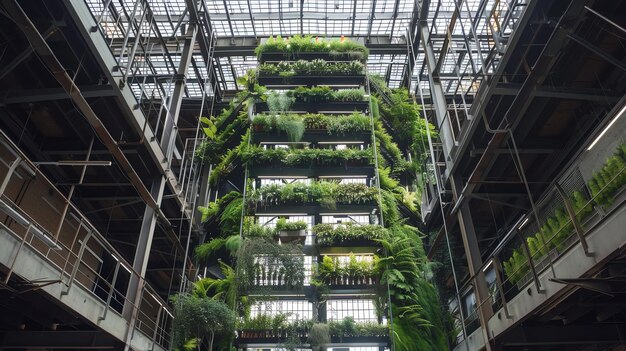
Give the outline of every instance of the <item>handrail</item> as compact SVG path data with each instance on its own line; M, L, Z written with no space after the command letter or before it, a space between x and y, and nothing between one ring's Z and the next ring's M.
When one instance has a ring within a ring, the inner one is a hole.
M124 293L116 288L117 283L124 285L117 273L126 270L130 276L139 276L132 266L106 239L89 220L27 157L8 137L4 131L0 131L0 144L21 164L35 181L54 191L55 198L68 205L68 216L64 218L61 227L66 229L75 228L70 231L66 230L67 246L63 240L50 234L57 229L57 222L44 225L31 216L31 211L26 211L3 194L2 202L7 205L0 210L15 219L15 223L26 230L21 233L16 232L19 227L12 227L2 224L1 228L22 242L19 250L12 258L14 265L24 246L29 247L60 272L58 283L62 283L66 286L61 294L68 294L75 283L79 284L103 301L107 305L100 319L105 319L109 309L119 313L111 304L115 301L120 302L117 296L123 296L123 301L128 301L133 309L137 310L143 321L137 328L145 328L147 322L168 325L161 320L154 320L154 317L141 310L144 306L138 306L128 299ZM159 316L162 320L172 313L166 302L146 283L146 291L160 306L159 311L165 310L165 316ZM108 253L115 262L114 280L109 276L103 276L100 271L103 259ZM7 185L15 173L15 168L10 168L4 177ZM151 338L167 334L167 330L155 331ZM27 188L25 194L38 194L37 188ZM84 255L92 255L97 264L89 260L84 260ZM46 244L45 248L35 244L34 239ZM169 340L168 336L159 343L164 346ZM47 234L38 235L32 228ZM14 217L16 212L22 219ZM48 249L57 246L57 250ZM144 293L143 300L148 297ZM10 279L10 273L6 280Z

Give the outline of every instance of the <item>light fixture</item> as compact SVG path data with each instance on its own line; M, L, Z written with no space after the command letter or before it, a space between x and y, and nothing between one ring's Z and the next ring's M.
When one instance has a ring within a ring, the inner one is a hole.
M113 162L109 161L91 161L69 160L60 160L62 161L42 162L34 162L34 164L38 166L41 165L45 165L66 166L111 166Z
M523 222L518 226L519 231L520 230L526 225L529 220L528 216L527 218L525 218Z
M27 228L27 233L25 234L31 233L45 244L50 248L56 250L62 249L58 245L50 236L46 235L43 231L36 227L26 218L11 206L4 201L0 199L0 208L8 215L21 225Z
M493 259L490 259L487 263L482 270L484 272L486 272L490 267L493 263Z
M626 111L626 103L622 108L613 118L609 123L602 131L594 140L589 146L587 149L587 151L591 150L595 145L603 136L608 130Z

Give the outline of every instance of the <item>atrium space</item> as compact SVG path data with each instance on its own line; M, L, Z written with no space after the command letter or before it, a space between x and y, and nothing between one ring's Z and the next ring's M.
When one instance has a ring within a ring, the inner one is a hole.
M0 0L0 350L276 351L626 351L626 49L626 1L555 0Z

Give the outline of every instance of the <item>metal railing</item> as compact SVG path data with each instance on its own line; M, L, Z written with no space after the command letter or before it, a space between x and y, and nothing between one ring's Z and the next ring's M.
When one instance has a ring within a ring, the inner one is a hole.
M562 255L576 245L580 244L584 252L588 254L586 235L604 219L626 202L626 188L623 184L623 180L626 175L626 167L617 170L601 189L592 192L580 171L580 163L576 163L565 175L551 185L537 205L539 224L531 211L522 217L513 225L500 243L477 271L482 272L493 270L492 280L488 281L489 293L485 300L472 302L469 310L464 311L464 322L468 335L478 328L478 311L483 304L491 304L494 311L502 308L506 317L511 317L506 304L526 289L535 289L538 293L543 291L539 278L540 274L554 265ZM458 290L468 292L461 297L460 301L470 301L475 297L469 288L476 282L477 276L471 276ZM606 196L607 189L617 189L611 196L613 200L599 200Z
M64 287L61 295L67 295L74 289L84 289L101 302L103 309L98 321L105 320L110 312L122 316L125 304L138 313L138 321L135 328L158 345L168 349L170 337L168 330L172 320L172 313L166 302L146 282L140 305L135 305L132 298L127 297L127 289L131 276L140 276L117 250L106 239L80 210L71 203L54 185L8 138L4 133L0 131L0 176L3 181L0 193L0 214L4 217L0 228L20 242L19 247L8 260L11 269L4 278L4 284L9 284L17 260L25 251L29 250L37 254L41 260L58 271L58 276L46 281L45 285L61 283ZM62 217L57 209L68 205L68 215ZM44 286L41 281L30 281L35 288Z

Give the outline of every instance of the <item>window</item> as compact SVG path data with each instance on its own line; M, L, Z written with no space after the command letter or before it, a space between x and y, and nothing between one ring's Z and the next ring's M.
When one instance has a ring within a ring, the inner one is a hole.
M327 317L329 321L340 321L347 317L352 317L357 322L377 322L376 313L373 300L369 299L332 299L327 301Z
M329 223L333 224L350 223L365 225L370 224L370 215L322 215L322 223Z
M310 185L311 181L311 179L299 178L263 178L261 179L260 180L260 186L263 187L269 185L281 185L293 183L301 183L305 184Z
M255 302L251 307L250 317L254 317L265 314L266 315L274 316L280 313L287 314L287 321L304 320L312 319L312 303L305 300L275 300L273 301L263 301Z
M259 265L258 270L255 274L256 276L256 280L255 284L259 286L280 286L285 284L285 278L282 271L282 264L276 257L267 255L263 256L256 256L254 262ZM305 274L303 283L304 287L310 285L312 274L312 268L314 261L314 257L310 256L303 256L304 264L304 272Z

